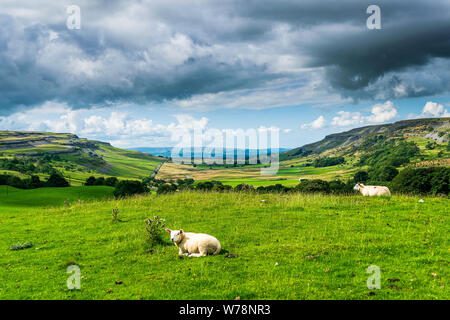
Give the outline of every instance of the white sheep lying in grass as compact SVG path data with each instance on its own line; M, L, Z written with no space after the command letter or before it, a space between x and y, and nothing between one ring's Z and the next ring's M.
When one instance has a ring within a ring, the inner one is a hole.
M198 233L185 232L181 229L182 230L174 230L166 229L167 232L170 233L170 239L179 249L179 255L183 255L193 257L198 257L205 256L209 254L217 255L221 250L221 246L219 241L214 237L210 235Z
M391 194L389 188L385 186L365 186L364 184L358 183L354 186L354 190L360 191L363 196L390 196Z

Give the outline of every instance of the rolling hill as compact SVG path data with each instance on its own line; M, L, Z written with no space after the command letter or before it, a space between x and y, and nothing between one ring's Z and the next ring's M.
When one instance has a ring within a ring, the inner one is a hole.
M80 185L88 176L114 176L120 178L142 178L150 175L157 166L164 158L152 156L148 154L130 150L126 150L114 147L108 143L80 138L74 134L64 133L34 132L22 131L0 131L0 173L14 174L20 176L34 174L44 177L48 175L52 169L59 171L74 185Z
M433 118L431 119L419 119L399 121L391 124L375 125L357 128L344 132L328 135L323 140L296 148L280 154L280 160L284 161L298 159L312 155L315 156L326 156L330 155L337 156L357 156L371 151L371 147L376 143L385 142L395 139L400 139L415 142L422 149L426 149L427 143L446 144L450 139L450 118ZM428 160L437 158L435 152L429 152Z

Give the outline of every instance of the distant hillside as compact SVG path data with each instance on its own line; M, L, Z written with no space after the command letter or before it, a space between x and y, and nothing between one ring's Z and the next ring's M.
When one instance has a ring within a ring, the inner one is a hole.
M15 173L19 175L28 175L35 174L44 176L55 170L60 172L77 184L81 184L89 175L100 176L113 176L121 178L140 178L150 175L163 158L155 157L145 153L113 147L108 143L80 138L74 134L64 133L34 132L22 131L0 131L0 173Z
M156 156L160 156L168 158L171 157L172 147L141 147L132 149L134 150L150 154ZM256 149L225 149L224 152L227 158L233 158L235 151L238 158L243 158L251 153L249 152L256 153ZM194 157L202 158L202 152L201 148L194 148ZM273 149L271 153L276 153L288 151L290 149L284 148L280 148L278 149ZM190 151L185 150L185 154L183 154L183 157L188 158L192 157ZM207 154L203 152L203 158L205 159L207 158ZM272 149L268 149L267 148L268 152Z
M172 147L140 147L136 148L132 148L132 150L133 150L149 154L155 156L159 156L163 157L168 158L172 155L171 154Z
M389 124L367 126L350 130L345 132L328 135L323 140L287 151L280 155L280 160L289 160L303 157L311 155L341 155L339 156L351 155L358 152L362 153L368 150L371 145L376 141L397 138L414 141L420 145L428 142L447 143L450 139L450 118L434 118L430 119L421 119L405 120Z

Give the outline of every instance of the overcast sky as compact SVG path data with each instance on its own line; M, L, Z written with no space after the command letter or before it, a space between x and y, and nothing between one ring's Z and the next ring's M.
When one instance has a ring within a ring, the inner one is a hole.
M280 144L285 147L294 147L317 140L328 134L364 125L391 122L409 118L450 116L450 0L423 1L299 0L225 0L45 1L0 0L0 130L40 130L75 133L79 136L108 141L120 147L171 146L170 134L177 128L194 127L225 129L275 127L281 129ZM371 3L381 7L381 30L369 30L366 26L367 8ZM74 4L81 8L81 30L67 29L67 7Z

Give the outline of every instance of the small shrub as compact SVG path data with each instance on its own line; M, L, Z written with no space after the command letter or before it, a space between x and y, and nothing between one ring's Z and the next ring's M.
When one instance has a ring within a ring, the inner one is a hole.
M120 221L118 217L119 213L119 208L117 207L115 208L113 208L112 211L112 215L113 221Z
M163 194L172 193L176 191L177 189L176 185L167 183L167 184L160 185L157 190L157 194Z
M307 180L303 181L295 187L295 189L301 192L306 193L318 193L316 192L323 193L329 193L330 191L330 187L328 182L318 179L314 179L312 180Z
M274 185L270 185L265 188L266 193L267 192L280 193L285 193L289 191L289 188L284 186L280 184L276 184Z
M22 243L18 242L17 244L11 246L10 249L11 250L15 251L17 250L21 250L29 248L30 248L34 245L30 242L28 242Z
M432 141L431 141L427 143L426 148L429 150L434 150L437 146L438 148L438 144L436 142Z
M332 180L334 181L330 181L329 184L330 192L334 194L342 194L351 193L352 191L353 186L352 183L348 184L345 183L339 180Z
M148 218L145 221L146 227L145 225L145 229L147 232L147 242L152 246L159 243L162 243L162 235L164 231L165 225L166 227L165 219L161 218L158 217L160 216L154 216L153 220Z
M205 181L207 182L200 182L196 185L196 189L202 191L211 191L213 188L214 187L214 183L210 181Z
M244 183L240 184L239 184L235 186L234 191L238 191L239 192L243 191L246 192L253 191L254 189L255 188L251 185Z

